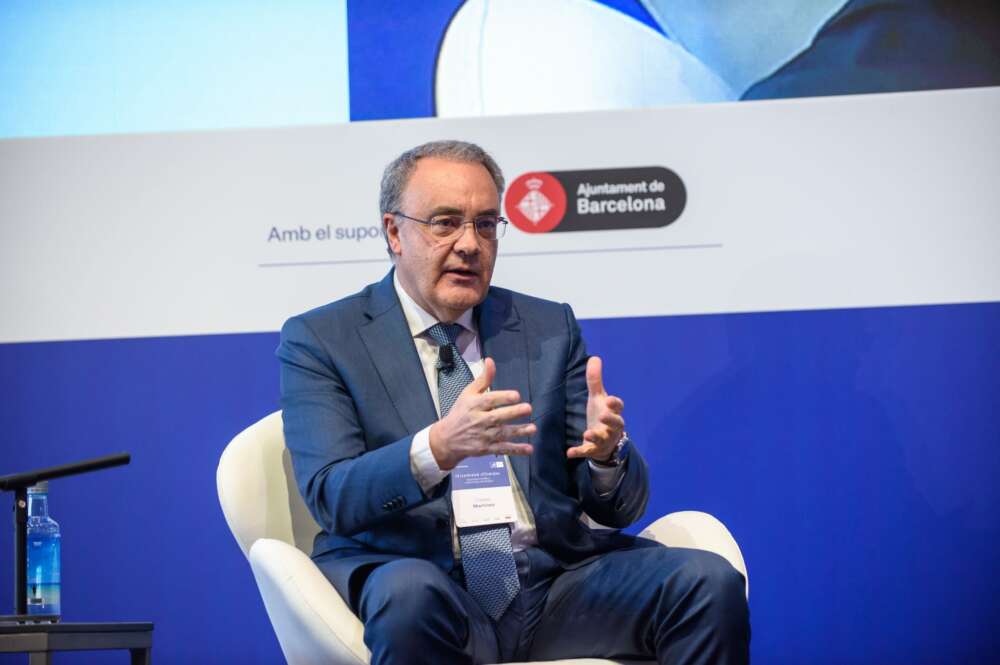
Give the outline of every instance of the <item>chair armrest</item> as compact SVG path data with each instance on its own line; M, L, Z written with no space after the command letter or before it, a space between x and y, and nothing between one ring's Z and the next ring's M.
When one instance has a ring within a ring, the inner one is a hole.
M307 664L364 665L369 662L370 654L363 641L363 626L312 560L300 550L284 542L273 539L259 539L250 547L249 560L268 615L276 634L286 661L292 665Z
M707 513L696 511L682 511L669 514L655 521L639 535L654 540L670 547L683 547L711 551L727 559L746 579L746 592L749 597L749 580L745 563L740 548L728 530L718 519Z

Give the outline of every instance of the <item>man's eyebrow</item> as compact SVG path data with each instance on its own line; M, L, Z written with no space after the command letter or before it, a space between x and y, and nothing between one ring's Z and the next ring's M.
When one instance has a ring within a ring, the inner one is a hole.
M430 219L437 216L448 215L462 215L463 213L460 209L452 207L446 206L438 206L432 210L428 216Z
M430 218L447 215L453 215L462 216L465 212L462 210L454 207L446 206L440 206L433 209L427 217ZM476 213L476 217L487 215L497 215L498 211L496 208L492 207Z

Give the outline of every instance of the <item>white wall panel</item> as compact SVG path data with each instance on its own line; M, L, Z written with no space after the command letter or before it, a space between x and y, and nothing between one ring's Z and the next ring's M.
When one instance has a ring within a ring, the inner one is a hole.
M378 122L296 128L5 140L0 148L0 342L196 334L276 330L288 315L348 294L383 275L388 267L381 239L319 241L314 229L378 226L377 189L382 167L401 150L426 140L448 137L477 141L493 152L511 180L523 172L661 166L674 170L687 185L688 205L676 222L664 228L527 235L513 228L502 242L495 283L570 303L585 318L987 301L1000 300L1000 188L995 187L1000 168L1000 88L679 107L651 110L488 118ZM315 233L310 242L268 243L270 228L297 229L301 226Z

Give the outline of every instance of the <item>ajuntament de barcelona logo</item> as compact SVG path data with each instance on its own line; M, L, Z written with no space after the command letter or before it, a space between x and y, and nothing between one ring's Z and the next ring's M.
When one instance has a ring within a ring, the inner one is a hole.
M670 169L658 166L574 171L531 172L520 175L512 182L503 198L507 216L519 230L529 233L562 232L665 227L678 219L685 207L687 198L685 186L679 176Z

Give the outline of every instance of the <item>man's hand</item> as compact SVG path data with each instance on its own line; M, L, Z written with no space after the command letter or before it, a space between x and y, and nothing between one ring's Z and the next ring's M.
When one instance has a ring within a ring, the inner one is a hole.
M534 449L530 444L514 443L512 439L532 436L538 430L533 423L521 424L509 424L518 419L529 417L531 413L531 405L522 401L518 391L487 391L497 372L492 358L485 358L483 373L466 387L455 402L447 416L432 425L429 434L429 445L439 468L443 470L451 470L464 458L491 454L530 455Z
M594 356L589 358L586 369L586 377L588 388L587 417L587 429L584 433L582 444L567 449L567 457L572 459L586 457L601 461L609 460L624 431L624 421L621 415L624 405L621 399L607 394L603 385L602 374L602 363L599 357Z

